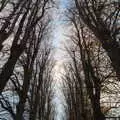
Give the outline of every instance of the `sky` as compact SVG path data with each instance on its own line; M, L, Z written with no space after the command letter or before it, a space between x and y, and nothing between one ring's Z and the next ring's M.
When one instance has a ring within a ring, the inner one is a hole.
M60 89L61 85L61 73L65 72L64 71L62 65L63 67L63 62L64 62L63 58L63 54L61 50L60 50L62 43L61 45L62 41L64 41L66 39L64 34L65 34L67 30L66 30L67 28L65 26L65 18L64 13L66 9L67 3L68 5L68 0L59 0L58 3L58 9L55 9L54 14L54 28L53 35L54 33L53 37L54 35L53 39L54 38L53 42L55 49L55 55L54 53L55 58L57 61L57 63L55 67L55 71L54 78L57 83L56 86L56 96L54 100L54 102L56 106L57 116L55 120L63 120L64 113L64 109L62 103L63 105L62 94Z
M54 44L57 48L59 45L59 41L60 43L61 39L64 39L64 35L62 34L64 34L66 30L65 27L65 22L66 24L65 19L65 15L64 15L66 8L68 4L68 1L70 0L58 0L58 5L57 5L58 7L59 8L54 11L54 22L55 26L54 33Z

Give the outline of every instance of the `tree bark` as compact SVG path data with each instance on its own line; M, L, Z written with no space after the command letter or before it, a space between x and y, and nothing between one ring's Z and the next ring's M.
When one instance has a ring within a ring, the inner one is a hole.
M105 116L104 115L101 111L100 104L97 100L94 99L94 102L92 103L94 116L94 120L105 120Z
M23 116L25 103L24 100L20 100L19 105L18 103L17 107L16 120L24 120L24 117Z
M0 74L0 94L2 92L8 81L13 72L15 65L22 52L19 48L19 46L17 52L16 49L12 52L8 60L4 66L1 73Z

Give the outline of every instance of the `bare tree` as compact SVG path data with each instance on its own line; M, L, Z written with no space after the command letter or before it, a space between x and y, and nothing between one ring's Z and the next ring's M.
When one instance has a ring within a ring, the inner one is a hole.
M30 113L26 110L30 110L29 104L30 96L30 91L33 83L37 83L39 87L35 86L37 91L33 91L34 96L35 100L33 104L35 110L34 115L31 119L33 118L36 119L36 115L38 111L38 108L35 106L40 106L37 104L44 104L37 100L39 100L36 92L40 92L40 90L42 91L42 95L40 95L40 98L42 98L43 92L42 87L43 83L45 84L47 84L47 82L44 83L43 76L45 70L48 63L47 62L51 53L51 46L50 35L49 33L51 32L50 25L51 19L48 14L47 15L46 13L44 18L44 13L41 14L40 10L42 12L47 9L45 6L44 10L42 4L46 5L48 1L44 1L44 2L38 0L33 2L28 3L31 5L32 5L30 16L23 17L24 20L20 20L23 21L22 25L23 24L24 26L24 22L26 22L27 22L27 17L28 19L28 20L32 25L32 30L28 32L29 29L30 30L31 28L26 28L23 26L24 30L27 31L28 33L30 35L26 35L22 30L22 26L19 26L18 29L21 29L17 31L17 32L23 35L24 38L26 36L25 40L26 38L25 45L23 45L23 51L18 55L20 56L16 59L15 63L13 63L15 61L11 61L15 68L13 72L15 72L10 74L12 75L10 78L14 87L14 89L19 97L19 101L16 107L16 112L12 111L9 110L9 107L8 106L8 110L10 113L10 114L14 113L14 115L13 119L25 119L24 113L25 115L26 111L28 114L28 116L31 115L31 111ZM52 94L51 88L50 90L46 91L46 96L45 94L46 100L48 99L48 101L44 101L48 104L49 108L50 109L51 109L52 106L51 101L52 97L51 96L47 96L47 92L48 93ZM52 81L50 77L50 81L47 78L47 73L45 81L48 80L49 82L48 87L50 87L52 83ZM18 41L22 43L22 39L21 38L21 42L18 38L15 44L17 44ZM20 49L15 47L17 47L18 46L13 46L19 51L13 51L16 52L20 51ZM48 112L50 115L51 110L48 110L50 111ZM37 76L36 78L35 73L36 71ZM39 14L38 16L38 12L40 12ZM31 26L27 26L25 27L29 27ZM52 67L51 65L51 69L52 71ZM51 76L50 74L48 77ZM36 6L37 4L38 6L38 7ZM30 17L32 18L30 19L29 19ZM33 20L32 23L31 20ZM50 70L48 73L49 74ZM41 15L41 19L40 17ZM36 68L37 66L37 70ZM38 83L39 81L39 85Z
M92 115L90 111L92 111L91 108L90 102L85 85L83 84L85 84L83 78L80 73L82 72L82 68L80 69L79 70L78 65L80 68L80 65L77 60L75 55L75 51L71 51L71 52L69 51L71 58L71 62L70 62L66 65L65 74L64 79L63 77L64 83L64 88L63 86L64 95L66 100L67 108L68 119L72 120L75 119L73 120L78 120L80 118L83 120L85 120L89 118L90 119L92 119L91 116Z
M29 52L29 56L24 55L25 59L24 60L22 56L22 59L18 62L22 63L22 66L29 65L31 65L32 69L30 74L23 72L25 73L21 73L24 71L20 71L22 80L17 73L12 76L11 80L13 84L15 89L14 89L17 93L19 97L19 101L16 107L17 109L15 112L8 100L6 100L2 95L1 101L0 101L2 106L5 110L9 112L13 119L28 119L32 120L41 119L51 120L55 117L53 116L54 112L54 107L52 101L54 95L53 88L54 87L52 75L52 70L54 66L55 62L54 64L52 57L50 56L51 54L51 45L47 43L44 43L47 41L42 41L40 49L38 49L39 52L35 58L34 63L32 66L27 60L28 60L28 57L31 61L33 57ZM25 79L23 78L27 78L23 76L27 76L31 75L32 76L28 78L30 79ZM28 47L32 50L32 53L34 51L32 46ZM35 45L34 43L34 46L36 49ZM26 71L25 67L23 70L25 69ZM24 93L23 91L24 89ZM33 110L34 108L34 112Z
M37 58L36 65L35 63L34 78L32 82L31 80L30 95L31 93L30 98L30 120L34 120L38 118L40 119L44 119L48 120L52 118L50 118L52 111L52 99L53 95L52 86L53 85L52 82L52 70L54 66L52 65L54 65L50 60L50 48L51 50L50 46L42 44L43 48L39 51L39 54ZM33 110L34 108L34 112Z
M0 85L0 92L1 90L1 93L5 86L13 72L15 66L18 59L24 51L26 49L27 45L27 44L31 38L30 37L35 31L39 25L41 20L44 18L46 11L48 7L49 0L44 0L42 1L38 0L34 1L28 0L30 1L27 0L23 1L18 1L18 3L16 5L15 9L17 9L17 10L12 12L18 12L16 11L19 10L18 13L14 19L12 25L11 23L10 31L13 30L14 27L16 23L18 24L16 32L14 32L14 35L12 45L10 49L10 55L8 59L8 60L3 67L1 72L0 75L1 82ZM2 31L5 31L8 27L10 25L5 23L5 26L3 25ZM2 40L1 45L6 38L3 40L4 39L0 39ZM22 14L19 13L23 12L22 13ZM13 13L14 16L15 13ZM0 33L2 34L4 32Z
M77 99L77 101L79 97L80 101L79 102L81 109L78 115L81 115L81 119L86 119L85 116L87 116L83 113L87 113L85 111L85 107L86 107L84 103L85 99L84 94L85 93L87 92L86 97L88 99L87 104L89 106L88 104L90 104L92 108L92 113L91 119L98 120L104 120L105 118L104 114L102 113L100 100L101 98L101 94L103 86L105 85L104 82L109 80L108 79L112 77L110 76L115 76L115 74L110 64L110 60L108 59L107 55L104 50L103 50L101 45L97 40L97 39L94 35L81 21L78 12L77 13L76 9L69 9L69 14L67 14L68 21L69 21L72 26L73 24L72 34L69 40L73 41L72 42L71 44L72 44L67 50L70 56L72 62L70 64L70 68L68 71L72 73L68 74L67 75L66 79L68 79L68 82L67 82L69 90L68 94L73 94L69 96L71 97L69 98L73 101L71 102L70 103L70 107L72 103L73 107L74 105L74 119L78 119L76 113L75 115L75 111L79 111L79 110L75 110L76 108L75 107L76 105L74 104L76 99L76 96L79 96L72 93L71 92L75 91L79 91L80 95ZM111 79L115 79L117 78L113 78ZM106 70L106 74L105 72ZM83 108L82 106L83 104ZM93 115L93 119L92 117Z
M120 19L119 17L120 11L119 6L120 8L120 2L117 0L90 0L92 1L86 0L74 0L76 7L77 11L78 10L80 18L87 26L93 33L98 39L102 45L102 46L106 51L108 55L112 62L112 65L117 74L118 78L120 78L120 58L118 57L120 53L120 49L119 38L120 28L119 23Z

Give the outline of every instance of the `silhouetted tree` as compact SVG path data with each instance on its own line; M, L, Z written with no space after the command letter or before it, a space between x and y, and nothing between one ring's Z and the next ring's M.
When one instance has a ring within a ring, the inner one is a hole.
M110 76L115 74L112 70L109 59L108 59L107 55L104 50L103 50L101 45L97 40L97 39L91 31L81 22L80 17L77 10L75 9L69 9L69 11L67 15L68 20L71 26L72 24L73 26L72 30L72 35L70 35L70 40L72 41L70 47L67 48L67 50L70 56L72 62L70 64L70 69L67 70L72 73L67 74L66 80L67 78L68 80L67 85L68 83L68 88L71 89L68 94L72 94L70 97L71 100L70 105L72 104L72 112L73 110L73 106L74 108L79 105L78 104L76 105L74 101L76 100L76 96L78 96L79 95L74 96L71 92L78 90L81 96L79 96L80 101L79 102L81 108L81 113L79 112L79 114L83 120L85 119L86 120L86 115L83 113L87 113L86 112L84 108L86 107L84 103L85 99L84 95L84 91L86 93L87 92L86 96L90 97L89 98L89 99L86 97L88 99L88 103L91 104L92 111L93 113L91 117L93 116L94 117L90 119L99 120L103 120L106 118L105 117L101 110L100 98L101 98L102 87L104 86L104 81L108 80ZM78 119L76 113L75 115L75 111L79 111L78 110L74 110L74 115L74 119ZM77 85L79 84L79 86L74 86L76 85L75 79L76 81L77 79ZM107 71L105 75L104 71ZM83 104L83 108L82 106Z
M76 7L77 10L79 14L80 18L83 22L93 33L98 39L102 45L102 46L106 51L112 63L112 65L117 74L117 76L120 80L120 57L119 59L120 53L120 47L119 40L120 28L119 24L120 18L119 19L120 12L120 8L119 10L120 4L119 0L89 0L74 0Z
M8 36L10 36L11 33L15 33L13 35L13 41L10 50L10 55L7 61L4 65L0 74L0 81L1 79L0 86L0 91L1 93L9 79L12 74L17 61L21 55L25 50L27 46L27 44L31 38L30 38L34 32L38 27L42 19L46 16L46 12L50 1L48 0L38 0L34 1L30 0L26 0L24 1L17 1L17 2L14 7L13 11L8 18L4 23L1 28L1 35L5 33ZM7 37L3 39L2 40L2 36L1 39L1 45L5 40L9 37ZM16 24L17 24L16 28L17 30L14 29ZM6 29L8 29L8 33L6 33ZM12 16L15 16L12 21ZM11 20L12 22L12 23L10 22ZM3 35L4 37L6 36L4 35Z

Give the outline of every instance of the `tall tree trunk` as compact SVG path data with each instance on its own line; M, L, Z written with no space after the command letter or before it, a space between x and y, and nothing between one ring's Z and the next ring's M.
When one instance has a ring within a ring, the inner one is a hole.
M1 73L0 74L0 93L1 93L6 85L6 84L8 81L13 72L15 65L22 52L19 48L18 48L17 52L15 48L14 50L11 54L8 60L5 65L4 65Z
M16 116L16 120L24 120L23 113L24 113L25 101L26 100L21 99L17 106Z
M105 118L104 114L101 112L100 103L96 100L95 99L92 105L93 106L94 120L105 120Z
M23 88L21 92L20 93L19 98L20 98L19 102L17 106L16 119L17 120L23 120L24 118L23 119L23 114L25 110L23 109L25 109L25 105L26 101L29 88L30 82L32 75L32 70L27 67L25 68L24 69L24 77Z

